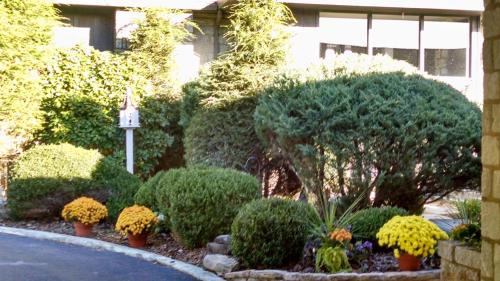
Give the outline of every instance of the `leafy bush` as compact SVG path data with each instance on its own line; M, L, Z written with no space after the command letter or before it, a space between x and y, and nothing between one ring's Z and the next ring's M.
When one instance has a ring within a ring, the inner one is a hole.
M232 254L240 259L243 265L254 268L260 266L272 267L284 265L289 262L297 261L301 256L302 251L308 235L312 227L312 222L318 219L314 209L308 204L301 202L288 200L277 198L256 200L243 207L235 218L231 227L231 248Z
M225 34L230 50L211 63L209 68L201 72L197 81L184 88L185 92L185 102L184 111L181 115L183 124L188 127L184 140L186 153L185 158L188 165L203 164L222 167L241 168L250 157L260 157L260 145L253 128L252 117L258 95L261 90L272 82L280 66L285 62L286 52L286 45L289 35L285 30L285 26L293 20L290 10L284 4L271 0L258 1L245 0L237 2L230 7L229 16L230 23Z
M255 115L256 131L269 149L278 148L281 153L291 159L306 189L318 197L325 189L355 198L362 192L377 190L373 206L391 205L402 207L413 213L418 212L426 201L433 196L442 196L459 189L475 189L479 187L481 169L480 154L481 128L481 110L449 85L415 75L405 75L401 73L375 74L343 76L330 80L308 82L301 84L292 83L268 89L259 101Z
M148 176L155 168L166 153L167 148L180 144L181 138L178 126L179 108L178 100L167 95L158 95L145 91L149 82L135 72L135 66L122 56L82 47L76 47L71 49L61 49L55 57L53 64L49 65L44 73L45 84L44 89L45 93L41 105L44 120L43 127L38 133L38 139L43 143L61 143L65 142L86 148L97 149L105 155L120 155L123 150L124 133L117 125L119 108L122 102L127 85L134 89L134 97L139 100L139 109L141 117L141 128L135 130L135 163L138 174L144 177Z
M480 249L481 245L481 226L476 223L471 223L469 224L461 224L453 228L451 232L450 239L463 242L467 245Z
M217 235L229 232L231 223L241 207L252 200L260 197L260 187L258 181L250 175L230 169L212 168L195 168L187 169L171 169L163 175L157 193L157 198L161 211L170 219L172 231L177 234L184 245L191 248L200 246L213 239Z
M58 25L58 16L53 4L47 1L31 0L1 0L0 5L0 126L0 157L14 155L22 151L27 144L31 141L33 133L40 125L40 112L39 108L41 87L41 80L38 76L38 72L50 57L50 44L52 40L53 28Z
M8 200L7 204L11 217L18 218L42 217L53 215L58 215L65 204L81 196L93 197L102 202L107 201L106 205L108 209L110 219L114 220L123 208L133 203L133 196L140 184L139 179L130 174L112 159L103 157L99 152L76 147L69 144L43 145L36 146L22 154L12 167L9 185L7 192Z
M357 241L368 240L372 242L376 242L376 234L383 225L393 217L398 215L401 216L405 216L409 213L405 210L400 208L388 206L383 207L368 208L356 212L350 215L347 221L351 225L351 229L353 236Z

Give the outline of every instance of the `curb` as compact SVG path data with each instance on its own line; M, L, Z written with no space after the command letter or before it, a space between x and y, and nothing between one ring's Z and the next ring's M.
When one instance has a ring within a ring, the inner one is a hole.
M124 246L98 240L67 235L47 232L7 227L0 227L0 233L10 234L20 236L38 239L47 240L63 243L82 246L99 250L105 250L118 253L156 263L166 266L189 275L201 281L225 281L213 273L206 271L199 267L167 257L142 250L135 249Z

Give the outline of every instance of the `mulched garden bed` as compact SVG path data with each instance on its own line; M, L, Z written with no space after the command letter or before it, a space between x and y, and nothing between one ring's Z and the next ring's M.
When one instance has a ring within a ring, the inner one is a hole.
M184 247L179 243L169 234L163 233L149 235L147 246L142 249L148 251L198 266L201 266L203 258L208 252L205 247L191 250ZM0 219L0 226L4 226L57 233L61 234L74 235L73 224L56 218L51 220L38 220L16 221L5 219ZM353 266L353 272L385 272L398 271L398 262L391 253L374 253L362 264L358 266ZM120 235L114 231L113 225L106 223L101 223L94 226L94 232L95 236L91 238L127 246L127 238ZM294 272L299 272L310 273L314 272L314 267L300 264L290 264L278 269ZM440 269L440 259L432 258L423 261L421 270Z
M161 233L159 234L153 234L149 236L147 246L142 249L148 251L195 265L201 266L203 257L207 254L207 248L202 248L190 250L181 245L168 234ZM44 220L13 221L4 219L0 219L0 226L12 227L58 233L61 234L74 235L73 225L60 219ZM127 246L127 238L122 236L114 231L113 225L106 223L101 223L94 226L95 237L92 238L104 241Z

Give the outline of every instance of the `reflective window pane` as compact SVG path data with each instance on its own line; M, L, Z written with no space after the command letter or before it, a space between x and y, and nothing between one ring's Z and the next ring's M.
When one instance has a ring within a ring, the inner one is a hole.
M321 57L326 58L331 54L336 53L347 53L351 52L356 53L367 53L367 14L343 13L320 13L319 23L319 27L321 46Z
M397 60L403 60L418 67L418 57L419 53L418 49L419 29L419 16L390 15L373 15L372 22L372 29L370 34L373 47L373 55L382 54L388 55Z
M468 18L458 17L426 17L424 23L424 37L423 42L425 50L425 71L432 75L441 76L467 76L467 55L469 47L469 22Z

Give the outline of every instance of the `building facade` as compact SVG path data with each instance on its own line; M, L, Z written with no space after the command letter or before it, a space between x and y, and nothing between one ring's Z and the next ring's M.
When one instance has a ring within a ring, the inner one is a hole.
M290 7L297 21L290 29L292 36L289 63L304 66L321 58L327 58L335 53L364 53L370 55L385 54L397 59L406 61L431 75L452 85L467 95L469 99L482 104L482 69L481 48L482 44L481 19L484 8L482 0L410 0L404 1L392 0L281 0ZM129 35L134 26L134 20L140 18L139 14L126 9L132 7L163 7L181 9L200 26L201 31L193 30L195 36L193 40L179 47L175 54L180 66L178 76L185 81L195 77L200 67L214 59L219 54L227 49L223 37L223 27L226 22L225 9L235 0L192 0L176 1L160 0L140 1L96 0L52 0L70 25L56 30L56 41L59 45L68 46L78 43L90 45L100 50L126 49Z

